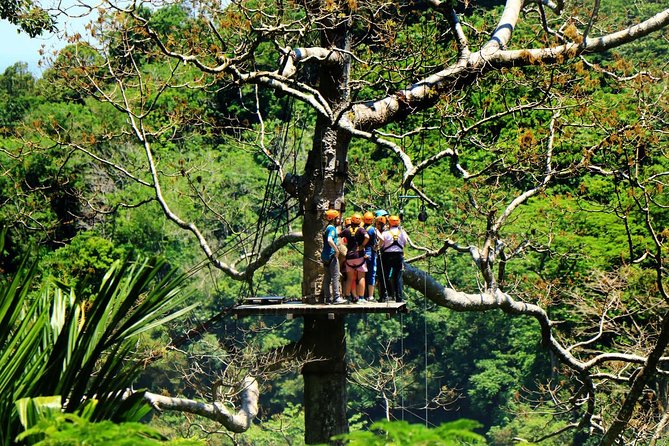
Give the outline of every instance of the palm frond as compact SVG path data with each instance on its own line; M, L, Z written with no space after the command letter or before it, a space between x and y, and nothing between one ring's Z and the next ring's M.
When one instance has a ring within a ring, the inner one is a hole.
M195 305L184 305L188 296L183 290L187 276L170 269L164 259L153 258L140 262L127 258L115 263L107 272L92 300L77 299L75 291L54 282L48 283L39 290L35 285L37 263L24 261L11 279L0 282L0 396L0 445L11 445L22 429L21 422L38 413L33 399L41 396L59 398L66 413L86 410L89 419L137 420L149 410L139 395L126 399L122 392L131 386L140 370L139 364L131 360L138 335L178 317L191 310Z

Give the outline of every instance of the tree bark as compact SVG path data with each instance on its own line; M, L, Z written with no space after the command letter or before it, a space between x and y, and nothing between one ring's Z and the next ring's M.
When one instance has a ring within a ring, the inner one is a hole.
M184 398L176 398L149 392L144 392L144 399L155 408L159 410L170 410L195 414L218 422L231 432L241 433L249 429L253 420L257 416L258 410L259 388L257 381L252 377L246 377L240 385L241 389L240 396L241 404L239 410L233 413L224 403L216 401L212 403L206 403Z
M329 443L332 435L348 432L348 423L346 414L347 396L345 366L345 325L343 317L331 320L326 317L305 317L302 342L315 359L303 366L305 417L305 444ZM324 212L343 200L347 166L346 161L351 135L326 117L319 115L316 122L312 147L307 160L300 187L301 201L304 211L303 233L304 239L304 250L302 290L305 295L313 293L323 274L323 269L319 260L322 247L322 233L325 227ZM349 33L350 19L338 19L338 23L322 23L321 45L326 48L338 48L344 50L337 63L329 62L320 66L318 88L319 92L329 105L335 116L347 109L349 105L350 37Z
M319 316L305 317L304 324L303 346L307 348L314 359L306 364L302 370L304 382L305 426L305 444L318 444L329 443L331 436L348 432L348 424L346 410L347 398L345 353L346 349L345 336L345 325L343 317L338 317L332 320Z

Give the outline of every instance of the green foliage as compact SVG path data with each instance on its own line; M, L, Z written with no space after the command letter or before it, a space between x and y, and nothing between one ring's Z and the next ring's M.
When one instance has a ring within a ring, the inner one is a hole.
M55 31L55 22L48 12L37 3L30 0L4 0L0 2L0 18L18 26L31 37L35 37L41 35L45 32Z
M492 426L487 434L490 444L495 446L532 445L531 441L539 438L546 433L559 431L567 425L567 421L559 419L552 414L534 410L529 404L515 403L508 406L506 415L499 425ZM573 432L567 431L557 435L544 439L539 444L549 446L560 446L572 443ZM519 443L518 439L522 439Z
M554 170L570 169L590 147L598 147L589 163L618 169L621 175L607 178L585 170L560 176L543 192L516 210L500 234L510 251L527 243L507 264L502 288L520 299L545 306L565 337L580 335L573 327L589 322L585 310L602 301L589 282L597 273L609 273L626 282L619 307L609 312L614 319L636 314L651 327L657 318L643 312L642 302L656 302L657 280L648 263L630 264L654 248L636 208L638 195L620 185L635 150L646 154L639 171L658 175L668 168L661 137L634 127L639 121L656 119L637 108L661 82L619 83L580 62L570 65L503 69L443 97L432 111L413 115L382 130L409 135L419 126L437 130L395 140L417 162L449 148L458 152L459 160L443 159L413 181L437 203L426 225L416 222L420 201L400 199L402 172L393 153L365 141L353 140L349 153L348 205L356 209L384 207L405 213L405 225L416 242L437 250L448 237L465 246L480 246L488 228L481 209L499 215L509 201L544 176L551 107L561 110L553 156ZM92 284L115 282L105 274L131 247L141 254L161 254L184 269L203 258L191 236L166 220L152 190L129 180L105 163L94 166L75 146L123 166L142 181L147 181L143 149L127 131L125 115L93 98L87 74L101 76L101 89L117 100L117 86L106 77L105 54L80 43L65 48L40 80L35 81L22 64L11 67L0 77L0 166L0 221L13 229L2 269L9 270L33 245L48 253L36 268L76 288L75 296L52 286L37 307L50 308L50 299L64 301L63 331L76 332L93 317L108 320L87 330L113 338L108 342L89 338L57 341L67 354L51 353L49 381L61 364L68 367L66 384L58 383L57 393L38 378L43 373L41 334L51 320L27 298L14 303L28 322L15 315L7 316L6 331L26 333L25 343L7 335L8 355L4 395L21 396L27 392L9 387L10 381L25 389L40 380L43 394L89 393L96 386L105 387L125 364L111 358L131 352L114 331L124 329L124 312L142 305L144 294L119 307L98 307L97 300L116 299L114 291L99 292ZM303 149L312 141L315 116L307 107L267 89L244 86L196 70L192 64L164 63L134 19L105 13L111 64L127 87L127 98L150 131L166 197L175 212L198 224L214 242L216 255L235 260L242 252L243 234L255 232L269 165L258 150L259 142L279 154L285 123L290 127L287 145L298 148L297 165L304 161ZM400 322L379 317L349 318L348 358L360 365L379 360L380 341L390 343L407 368L397 381L407 402L421 401L426 390L454 388L462 395L457 412L436 411L430 420L475 417L492 428L489 436L496 445L564 426L565 421L517 403L520 389L534 390L551 378L550 362L541 345L537 323L499 313L464 314L422 307L418 293L408 292L412 313ZM359 3L361 9L379 6L371 23L354 20L355 59L351 97L356 102L383 96L443 67L455 55L444 17L438 13L406 13L397 4ZM183 51L214 65L238 48L258 48L246 61L255 70L276 70L277 48L318 45L318 34L309 29L301 42L291 33L277 33L275 42L247 39L249 28L234 7L204 12L195 4L176 4L157 9L141 8L137 11L174 51ZM272 444L282 434L288 443L302 437L301 379L296 372L269 381L262 398L266 421L239 438L254 438L247 444ZM144 332L141 347L166 354L145 370L142 382L173 393L188 393L176 369L187 366L187 356L163 350L181 327ZM285 249L253 278L256 293L300 297L302 253ZM655 69L667 51L661 39L643 39L613 54L584 56L616 75L629 76L637 69ZM458 290L478 291L480 277L469 256L448 249L441 260L419 265ZM211 271L197 283L201 304L192 321L195 325L237 299L240 285ZM299 339L300 325L264 322L273 328L254 335L253 344L264 352ZM491 30L500 2L452 2L472 27ZM261 323L225 321L226 326L183 351L202 356L239 330ZM254 0L249 22L263 30L271 14L298 20L305 12ZM373 392L355 387L349 402L357 417L382 418L379 397ZM635 3L636 13L619 0L601 5L602 30L618 13L630 24L658 2ZM536 22L524 20L515 28L513 45L543 45ZM295 79L315 87L319 80L311 64L302 64ZM591 348L604 350L629 340L609 333ZM661 206L669 204L660 183L644 190ZM491 115L548 98L538 109L526 109L488 120ZM19 2L2 2L1 16L17 15ZM474 49L490 35L465 30ZM224 46L206 34L210 22L219 28ZM669 210L657 209L650 215L658 222L669 222ZM455 160L475 175L466 180L457 175ZM69 342L88 344L80 356L71 351ZM77 366L92 376L78 387ZM138 83L129 73L140 75L146 96L140 100ZM666 122L662 101L656 107L658 123ZM164 415L165 424L184 425L183 419ZM445 138L482 120L479 126L454 138ZM631 129L617 138L605 139L624 125ZM94 362L109 372L93 379ZM364 365L363 376L374 376L378 369ZM568 444L567 434L555 438L554 444ZM222 366L214 359L208 363L214 373ZM359 435L382 438L379 430ZM14 413L0 422L17 421Z
M23 398L15 402L18 412L20 422L24 429L31 429L41 421L47 419L51 419L61 413L62 409L62 398L59 396L40 396L42 397ZM89 403L86 408L94 406ZM92 404L96 401L92 399Z
M35 105L39 98L35 90L35 80L29 71L26 63L19 62L7 68L0 76L0 135L9 135L16 125L20 123L24 115Z
M151 427L135 422L124 422L116 424L109 421L93 422L73 414L59 414L41 420L32 427L19 435L16 440L33 440L30 444L37 446L83 446L88 445L111 446L148 446L152 445L193 446L204 445L204 441L183 439L173 440L168 440ZM40 441L34 441L35 436Z
M96 394L100 402L93 407L90 413L90 419L137 420L146 414L146 406L141 405L141 394L124 400L121 393L131 386L139 371L137 364L128 361L139 334L182 315L195 306L183 306L187 295L181 292L186 276L170 272L164 260L152 259L140 263L127 259L114 263L103 277L93 300L87 302L76 297L72 289L66 290L47 282L40 291L34 287L38 263L25 261L12 277L0 276L0 319L2 323L0 331L0 418L2 425L0 432L0 444L10 444L21 429L20 414L15 403L25 398L54 395L62 397L64 411L73 412L82 408L86 403L86 398Z
M243 446L275 446L283 444L289 445L298 444L303 441L304 435L304 413L302 405L287 402L281 412L273 414L259 424L254 424L251 429L235 438L236 444Z
M334 440L341 440L350 446L387 445L426 445L456 446L465 444L470 445L486 444L485 438L472 430L482 427L479 423L471 420L462 419L456 421L445 423L435 428L428 428L421 424L410 424L404 421L382 421L374 423L370 426L369 431L356 431L346 434L335 436Z
M114 263L127 255L123 248L114 246L112 242L102 237L87 233L80 233L67 245L51 253L44 259L43 264L46 268L46 273L51 275L58 280L78 289L78 294L83 298L90 295L102 280L104 275Z

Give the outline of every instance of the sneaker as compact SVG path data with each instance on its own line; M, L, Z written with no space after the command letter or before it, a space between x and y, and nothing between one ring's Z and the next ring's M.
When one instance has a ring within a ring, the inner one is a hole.
M373 297L369 297L366 299L368 303L375 303L376 301Z
M367 301L364 297L360 297L358 300L358 303L366 303Z
M333 303L334 304L345 304L349 302L347 300L340 297L341 298L337 298Z

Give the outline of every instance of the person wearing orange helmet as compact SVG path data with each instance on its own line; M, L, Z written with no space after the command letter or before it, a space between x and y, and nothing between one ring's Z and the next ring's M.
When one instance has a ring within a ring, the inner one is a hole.
M325 213L324 217L327 222L327 225L323 234L323 249L321 253L321 260L325 269L323 280L323 299L325 304L336 303L345 303L341 296L340 285L340 272L338 260L338 236L336 227L340 224L340 215L338 211L333 209L328 209Z
M377 215L375 219L375 229L377 237L376 244L374 248L377 259L377 273L375 281L378 289L379 299L382 300L386 295L386 290L384 273L381 262L381 249L383 242L382 235L386 228L387 220L386 215Z
M388 220L389 228L382 233L381 260L382 269L384 276L384 281L387 295L382 296L382 300L389 299L393 299L397 302L403 302L403 282L402 278L403 270L403 253L405 245L409 242L409 238L407 234L400 225L400 218L396 215L389 215Z
M365 274L367 270L365 255L365 247L369 241L369 236L363 227L361 227L362 217L359 213L355 213L351 218L351 225L342 231L341 237L346 239L347 254L346 255L346 280L344 288L346 293L351 293L350 300L354 303L358 303L359 299L364 295L365 287Z
M375 216L372 212L368 211L363 216L363 221L365 229L369 236L369 240L365 247L365 255L367 270L365 277L366 286L364 299L369 302L374 302L374 295L377 271L378 253L376 249L379 233L378 233L374 224L375 220Z

